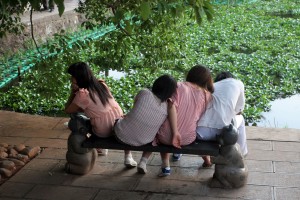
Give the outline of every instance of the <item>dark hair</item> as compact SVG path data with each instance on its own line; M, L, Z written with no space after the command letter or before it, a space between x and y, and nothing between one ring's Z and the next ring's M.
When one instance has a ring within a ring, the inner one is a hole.
M196 84L201 87L208 90L209 92L213 93L214 91L213 81L211 75L210 70L206 67L202 65L195 65L195 66L191 68L187 75L186 80L187 81Z
M176 90L177 86L177 82L172 76L168 75L162 75L154 81L152 88L152 92L163 102L170 98Z
M95 92L99 95L100 100L104 106L109 102L109 98L113 98L110 92L106 86L98 80L97 79L93 74L90 68L87 63L82 62L78 62L69 66L68 70L67 68L67 73L69 73L77 82L78 87L87 89L92 100L96 103L94 95L94 91Z
M226 71L225 73L225 71L220 73L216 76L215 81L216 82L217 82L227 78L234 78L233 74L229 73L231 72Z

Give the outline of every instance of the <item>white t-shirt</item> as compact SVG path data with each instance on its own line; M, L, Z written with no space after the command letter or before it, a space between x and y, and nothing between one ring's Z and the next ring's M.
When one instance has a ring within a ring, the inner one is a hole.
M245 104L244 84L239 80L231 78L227 78L225 79L214 83L214 88L215 90L213 94L212 93L213 98L206 110L203 116L199 120L197 125L199 126L213 128L221 129L225 126L230 124L231 121L237 113L243 111Z

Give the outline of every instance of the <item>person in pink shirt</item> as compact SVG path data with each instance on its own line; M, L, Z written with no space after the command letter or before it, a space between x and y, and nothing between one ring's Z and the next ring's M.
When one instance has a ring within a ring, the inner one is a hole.
M177 89L175 93L168 102L168 118L162 125L159 130L155 140L153 141L153 145L160 145L158 144L170 145L179 148L183 145L188 145L195 141L196 137L196 132L197 122L206 109L206 107L212 99L211 93L214 91L213 82L210 71L207 67L201 65L197 65L189 70L185 82L179 82L177 85ZM158 176L165 176L170 175L169 153L161 153L162 161L162 173ZM145 153L145 151L138 165L138 173L146 173L146 164L151 152Z
M69 67L67 71L71 76L72 85L71 93L67 102L65 106L65 112L71 114L71 113L84 112L87 117L90 118L92 129L92 134L95 134L96 136L105 138L113 135L113 127L116 120L123 117L123 112L119 105L115 100L110 91L107 85L102 81L98 81L87 64L83 62L79 62L73 64ZM137 163L133 159L130 151L125 151L125 159L124 163L127 168L136 167Z

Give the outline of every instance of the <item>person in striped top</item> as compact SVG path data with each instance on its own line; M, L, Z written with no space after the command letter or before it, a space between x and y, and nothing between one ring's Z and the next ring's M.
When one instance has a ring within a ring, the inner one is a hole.
M176 80L170 75L162 75L154 81L152 89L143 89L135 96L133 108L129 111L124 118L118 120L115 125L114 128L115 135L120 142L134 146L139 146L151 143L154 139L158 131L162 124L167 118L167 101L173 94L176 90L177 84Z
M183 145L188 145L195 141L196 137L196 130L197 122L205 110L207 105L212 100L211 94L214 91L213 82L210 71L208 68L202 65L196 65L190 69L184 82L179 82L177 85L177 90L168 102L168 118L162 125L159 130L155 140L153 141L153 145L157 145L161 144L170 145L179 148ZM162 163L162 173L158 176L165 176L170 175L169 153L161 153ZM147 173L146 164L151 153L146 154L145 151L138 165L138 173Z
M119 119L115 124L114 128L115 136L120 142L134 146L139 146L144 145L153 141L159 129L164 121L166 120L168 112L167 111L167 101L173 94L176 90L177 86L177 82L172 76L168 75L162 75L154 81L152 89L143 89L137 94L135 98L133 107L130 111L123 119ZM148 155L148 152L143 152L143 156L144 154Z

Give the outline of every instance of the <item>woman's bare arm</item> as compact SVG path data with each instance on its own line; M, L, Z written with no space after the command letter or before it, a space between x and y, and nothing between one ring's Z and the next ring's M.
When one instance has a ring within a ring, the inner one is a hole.
M168 101L168 117L172 134L172 144L174 147L181 148L181 136L179 132L178 133L177 122L177 113L175 105L172 102Z

